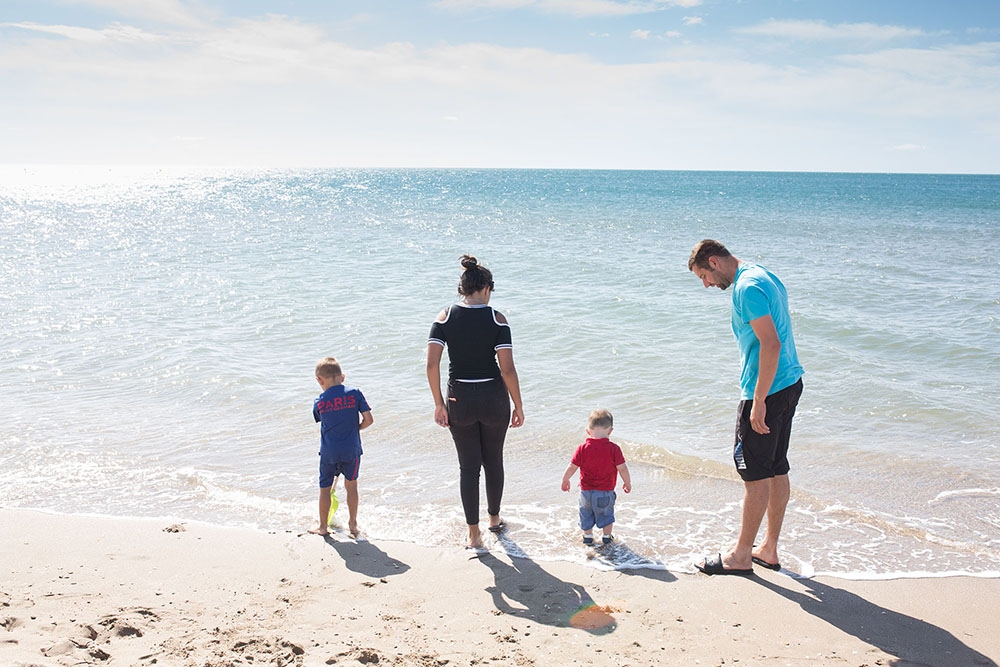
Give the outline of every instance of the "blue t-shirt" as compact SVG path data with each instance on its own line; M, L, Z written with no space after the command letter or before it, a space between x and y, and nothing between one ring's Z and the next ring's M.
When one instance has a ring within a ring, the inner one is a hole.
M763 316L771 315L781 346L776 374L768 394L772 394L792 385L800 379L804 372L798 360L793 336L786 289L777 277L762 266L747 262L743 262L738 265L733 287L731 324L741 354L741 395L744 400L752 399L759 372L759 342L749 322Z
M329 388L318 397L314 404L313 415L316 422L321 422L321 447L320 451L321 463L328 464L353 461L362 455L362 450L359 425L361 413L370 412L370 407L359 389L340 384Z

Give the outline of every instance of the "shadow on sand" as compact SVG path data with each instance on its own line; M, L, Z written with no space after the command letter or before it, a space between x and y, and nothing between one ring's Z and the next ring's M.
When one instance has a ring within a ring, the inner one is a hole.
M497 610L505 614L557 627L572 627L597 635L609 634L617 628L617 622L612 614L614 610L598 605L581 585L563 581L551 574L525 555L523 551L507 535L500 535L499 540L510 560L510 564L489 552L478 555L478 559L493 571L495 585L488 588Z
M950 633L930 623L874 604L853 593L809 579L789 579L805 587L805 591L796 591L760 577L752 577L757 583L799 605L804 611L857 638L899 659L894 665L940 665L997 666L992 659L972 649Z
M340 556L349 570L360 573L373 578L380 578L402 574L409 570L410 566L390 556L370 542L363 539L356 541L339 541L330 536L324 536L326 543L334 549Z

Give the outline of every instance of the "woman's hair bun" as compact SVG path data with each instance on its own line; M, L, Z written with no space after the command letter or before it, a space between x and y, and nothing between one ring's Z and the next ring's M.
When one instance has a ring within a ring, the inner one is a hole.
M484 289L494 290L494 286L492 272L484 266L480 265L476 257L468 254L463 254L460 259L463 269L460 280L458 291L459 295L466 296L474 294Z

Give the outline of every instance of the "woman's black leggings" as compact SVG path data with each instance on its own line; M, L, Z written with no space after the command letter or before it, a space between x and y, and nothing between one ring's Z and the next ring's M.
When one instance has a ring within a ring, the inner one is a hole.
M506 387L501 379L484 382L470 383L454 381L448 383L448 411L449 427L456 446L460 468L460 492L467 524L472 525L479 523L479 488L480 468L485 472L487 507L489 515L498 515L504 487L503 446L510 419L510 408L509 397Z

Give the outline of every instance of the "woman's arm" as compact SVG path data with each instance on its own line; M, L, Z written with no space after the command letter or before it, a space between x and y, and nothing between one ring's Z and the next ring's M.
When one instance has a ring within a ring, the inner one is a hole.
M441 388L441 381L440 364L444 348L436 343L428 343L427 348L426 373L435 405L434 412L434 421L442 427L448 427L448 415Z
M497 351L497 358L502 377L514 406L511 417L511 422L510 426L515 428L519 427L524 423L524 419L521 395L519 385L519 381L516 369L514 365L512 349L504 348Z

